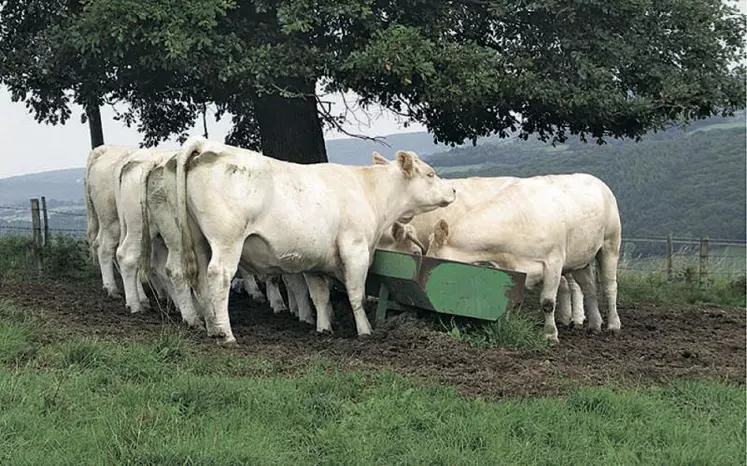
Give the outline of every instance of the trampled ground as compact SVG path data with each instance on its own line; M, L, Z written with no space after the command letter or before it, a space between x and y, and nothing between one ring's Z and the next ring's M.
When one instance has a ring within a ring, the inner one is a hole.
M335 335L318 335L311 326L297 322L287 313L274 315L267 305L253 302L247 297L233 295L231 309L233 329L241 348L230 350L218 348L204 333L195 333L195 342L210 350L234 352L238 355L251 353L273 360L291 372L306 360L321 357L339 364L339 368L359 370L382 369L439 380L456 387L461 393L495 398L518 395L563 394L570 385L601 385L611 381L626 383L660 383L675 378L719 378L742 384L745 380L745 310L704 307L670 308L647 306L619 308L623 329L619 335L589 335L585 331L560 328L560 344L548 351L521 352L497 348L475 348L435 330L424 321L407 315L395 316L368 338L356 338L352 318L347 311L338 309ZM130 314L121 302L106 299L97 284L48 280L32 284L7 281L0 283L0 297L25 308L43 310L45 318L57 325L87 335L105 335L126 338L138 337L158 332L163 325L178 325L179 314L154 311L137 315Z

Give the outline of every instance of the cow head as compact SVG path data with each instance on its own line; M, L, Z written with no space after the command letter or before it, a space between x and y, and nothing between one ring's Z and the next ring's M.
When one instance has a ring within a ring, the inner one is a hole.
M379 247L390 251L403 252L422 256L425 252L425 248L418 239L416 229L411 225L397 222L393 224L391 229L383 234L379 242Z
M396 165L404 182L405 192L401 193L404 199L408 200L405 212L398 220L403 223L407 223L416 215L434 210L439 207L446 207L456 199L456 190L437 176L433 168L419 158L414 152L398 150L396 154L396 160L391 162L376 152L372 153L374 164L389 164Z
M439 219L435 225L433 231L429 236L429 241L428 250L434 253L442 249L446 246L448 240L449 234L449 226L448 222L444 219Z

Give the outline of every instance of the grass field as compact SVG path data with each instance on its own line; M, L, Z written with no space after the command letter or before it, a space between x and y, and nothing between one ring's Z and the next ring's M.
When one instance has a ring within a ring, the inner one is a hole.
M662 383L632 381L595 386L569 380L563 396L503 397L497 400L458 394L455 387L384 369L352 370L321 354L291 366L258 351L240 355L199 344L197 337L175 325L164 325L158 331L121 337L102 336L48 317L43 309L23 309L0 299L0 464L434 464L559 464L578 465L689 464L732 465L745 463L745 386L719 378L675 379ZM744 288L732 281L718 282L702 290L685 281L669 281L654 273L620 273L620 303L642 301L744 303ZM516 315L488 326L468 328L443 323L440 331L478 348L499 346L543 360L554 351L541 338L541 326L535 317ZM87 286L98 281L80 242L60 237L47 255L47 273ZM17 238L0 238L0 279L17 280L33 271L27 242Z
M572 389L565 398L542 397L491 402L457 396L452 388L426 384L387 372L371 373L341 372L322 359L292 374L282 373L260 356L243 358L195 350L187 334L168 329L152 340L122 342L68 334L5 303L0 303L0 458L2 464L414 464L715 464L734 465L744 461L745 404L744 387L709 381L676 382L664 386L622 390L614 387Z

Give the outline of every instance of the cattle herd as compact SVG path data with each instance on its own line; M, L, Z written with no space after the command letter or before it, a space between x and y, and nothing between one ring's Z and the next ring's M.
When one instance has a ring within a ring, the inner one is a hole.
M615 197L607 185L589 174L546 175L528 178L509 177L442 179L413 152L399 150L392 161L374 152L371 166L359 167L329 163L304 165L281 161L256 152L194 136L175 151L104 145L93 149L88 157L84 184L87 215L87 239L109 297L121 297L114 274L115 263L122 277L126 307L136 314L149 306L142 283L150 283L160 298L171 298L187 325L203 328L221 345L236 345L229 320L228 303L231 286L238 284L256 299L265 300L256 280L265 281L268 302L276 313L286 309L321 332L331 331L332 308L329 299L330 280L338 280L346 289L359 335L370 334L371 327L363 308L366 276L376 248L413 253L525 272L527 289L541 282L540 303L545 315L545 337L557 343L556 304L560 323L582 326L588 309L588 330L599 332L602 325L592 267L595 263L608 305L607 329L618 332L620 323L616 308L618 258L621 239L621 224ZM280 279L287 289L288 307L279 291Z

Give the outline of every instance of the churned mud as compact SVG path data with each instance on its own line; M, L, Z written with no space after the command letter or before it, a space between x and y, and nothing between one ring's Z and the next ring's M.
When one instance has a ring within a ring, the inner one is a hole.
M612 381L637 384L660 383L675 378L721 378L737 383L745 384L745 309L725 309L709 307L672 308L648 306L619 308L623 327L620 334L591 335L582 330L560 328L560 344L547 351L522 352L496 348L476 348L452 339L425 321L405 314L392 317L369 337L357 338L353 318L344 307L337 306L334 335L318 335L311 325L300 323L286 312L274 315L267 304L254 302L248 296L231 294L231 320L240 348L230 350L217 347L204 333L194 332L196 344L209 351L229 351L237 355L254 354L296 367L308 359L321 357L336 364L343 370L389 370L439 381L456 387L461 393L496 398L521 395L561 394L571 385L600 385ZM100 287L93 284L50 280L30 284L7 280L0 284L0 297L25 308L43 310L45 318L54 324L78 333L130 338L156 334L164 325L181 325L178 313L157 309L133 316L124 308L124 301L106 299Z

